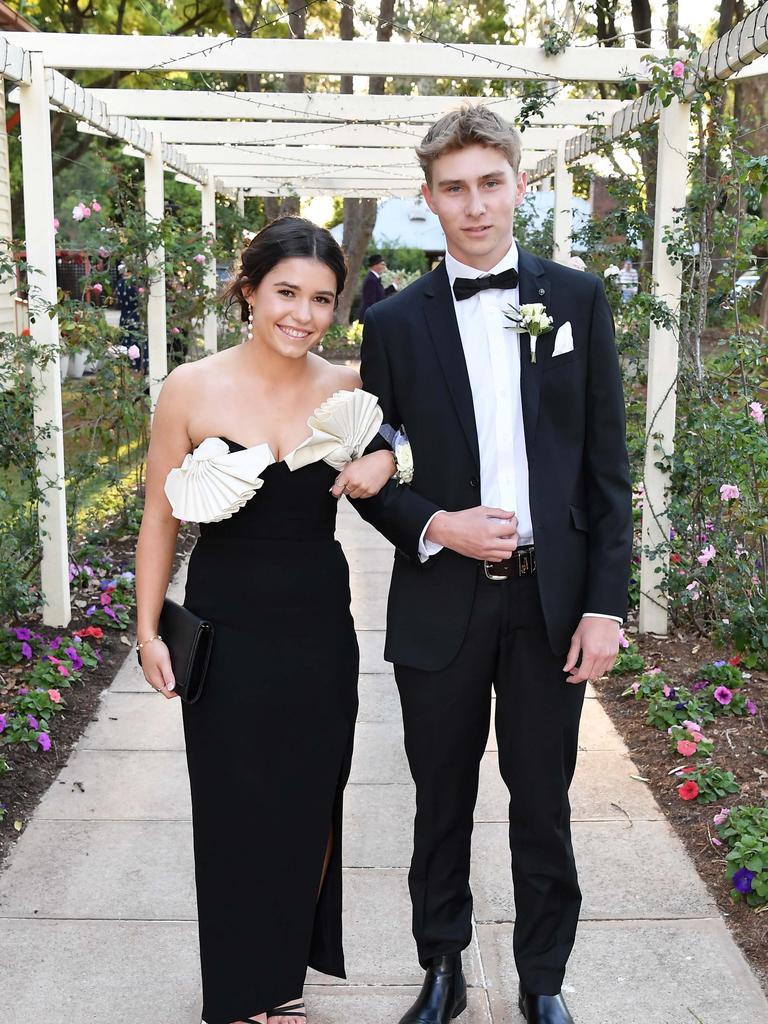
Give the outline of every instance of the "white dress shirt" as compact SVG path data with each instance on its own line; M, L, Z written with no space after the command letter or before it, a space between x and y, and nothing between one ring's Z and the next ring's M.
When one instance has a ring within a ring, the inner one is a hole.
M509 322L503 314L511 306L520 307L519 289L485 289L459 302L453 295L453 283L457 277L472 279L518 268L518 249L514 240L509 250L490 271L481 271L463 264L446 251L445 263L471 388L479 448L481 505L516 513L518 523L519 547L534 543L529 496L529 476L522 408L519 335L505 326ZM434 516L426 524L418 545L421 562L440 551L442 546L426 539L425 534ZM584 615L611 618L620 622L621 618L588 612Z

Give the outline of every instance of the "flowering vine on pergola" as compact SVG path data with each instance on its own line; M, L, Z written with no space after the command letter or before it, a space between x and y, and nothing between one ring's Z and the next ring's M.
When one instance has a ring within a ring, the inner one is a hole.
M531 181L554 180L554 260L570 259L572 192L570 165L610 141L618 140L656 118L660 119L652 276L654 293L678 317L682 280L666 249L665 236L686 201L691 100L703 82L764 71L761 55L768 53L768 4L763 4L727 34L674 70L683 84L680 93L664 108L650 91L634 102L558 98L564 82L619 82L631 75L641 82L651 80L648 62L671 57L667 50L570 47L554 57L534 48L453 44L185 38L8 33L0 36L3 77L17 84L9 99L20 104L27 261L35 270L40 299L52 307L56 302L56 269L50 127L50 108L75 116L79 129L123 141L129 153L144 160L146 218L156 223L164 216L164 170L200 189L202 231L213 238L216 230L216 194L257 195L416 196L422 178L413 149L428 124L458 103L455 97L261 93L160 89L88 90L69 80L61 71L80 69L238 73L260 72L467 79L535 80L550 83L557 96L536 114L536 124L526 129L524 165ZM657 573L666 556L649 557L670 536L665 497L668 476L660 466L674 451L678 337L674 328L650 325L640 608L640 631L667 632L667 607ZM57 357L37 370L39 391L34 421L41 437L39 459L43 616L46 624L64 626L71 620L60 375ZM151 406L167 372L164 252L151 252L147 323ZM31 325L34 342L59 349L58 321L39 315ZM521 100L473 97L467 101L488 103L509 121L519 119ZM215 312L205 315L204 348L211 353L217 348ZM206 283L215 288L215 265L208 261Z

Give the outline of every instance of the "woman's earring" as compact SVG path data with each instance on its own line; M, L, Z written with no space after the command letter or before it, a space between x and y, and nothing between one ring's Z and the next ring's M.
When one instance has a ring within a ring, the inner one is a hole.
M253 340L253 308L249 305L248 325L247 338L248 342Z

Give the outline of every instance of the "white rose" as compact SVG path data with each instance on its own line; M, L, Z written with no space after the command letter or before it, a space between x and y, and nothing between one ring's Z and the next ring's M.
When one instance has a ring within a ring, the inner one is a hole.
M604 278L608 279L616 276L620 274L620 268L617 266L612 264L607 267L604 271Z

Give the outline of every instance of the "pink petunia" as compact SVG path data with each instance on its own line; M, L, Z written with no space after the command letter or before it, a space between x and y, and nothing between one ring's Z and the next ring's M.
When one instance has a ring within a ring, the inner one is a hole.
M754 401L750 403L750 416L758 425L763 425L765 420L765 414L761 403Z
M685 76L685 64L681 60L677 60L672 67L672 76L676 78L681 79Z
M731 690L724 686L720 686L715 689L713 696L721 705L726 706L732 702L733 694Z
M740 498L740 493L738 485L725 483L721 486L719 491L721 500L724 501L736 500Z
M110 592L103 592L100 596L100 603L104 606L110 604L112 599Z
M63 677L68 678L70 675L69 669L65 666L61 664L57 665L57 670Z
M50 688L47 692L50 699L55 703L59 703L61 700L61 696L60 691L56 689Z
M621 648L626 649L630 646L630 640L626 637L623 629L619 629L619 644Z
M720 811L713 816L713 823L718 826L723 825L730 815L731 812L729 808L721 807Z
M696 753L697 748L697 744L691 741L681 739L677 744L676 748L678 753L685 757L689 757Z
M716 837L712 836L710 839L711 844L717 847L719 847L723 845L722 840Z
M754 716L757 714L757 706L751 698L747 698L746 703L746 710L749 715Z
M696 557L700 565L705 566L716 556L716 548L711 543L702 549L701 553Z

